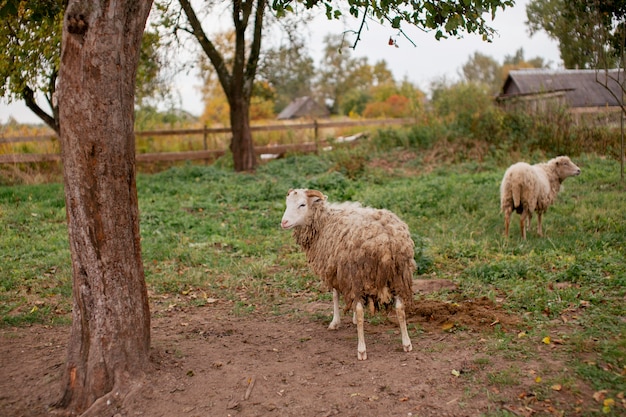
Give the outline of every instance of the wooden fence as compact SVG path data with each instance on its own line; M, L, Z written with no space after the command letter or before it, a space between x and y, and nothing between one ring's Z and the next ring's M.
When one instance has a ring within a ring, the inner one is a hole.
M353 127L407 125L416 123L414 119L369 119L371 120L327 121L321 122L316 120L308 123L295 123L275 125L265 125L251 126L252 132L312 130L314 141L305 143L261 146L255 146L256 155L271 154L283 154L287 152L317 152L321 147L328 146L328 142L320 140L320 131L323 129ZM230 134L230 128L210 128L206 127L196 129L181 129L146 131L135 132L135 137L145 137L191 135L202 135L203 141L203 149L198 151L176 152L142 153L137 153L136 158L137 162L150 162L200 160L212 160L226 153L224 149L209 149L208 138L210 134ZM62 157L58 154L32 154L23 153L19 154L0 154L0 164L50 162L60 161ZM18 137L0 137L0 144L7 143L32 142L44 142L56 139L55 133L49 135Z

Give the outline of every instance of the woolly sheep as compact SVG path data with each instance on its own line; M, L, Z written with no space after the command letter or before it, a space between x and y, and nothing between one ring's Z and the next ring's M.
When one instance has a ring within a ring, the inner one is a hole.
M353 310L353 320L356 324L358 341L357 360L366 360L367 356L364 338L364 306L368 306L371 312L381 307L388 307L395 298L395 308L399 324L404 352L410 352L412 348L406 325L405 306L409 307L413 302L412 279L416 266L414 259L414 245L407 225L389 210L364 207L357 203L327 203L327 197L317 190L290 189L286 198L286 209L280 225L285 230L292 229L296 241L305 251L308 263L316 275L320 276L333 294L333 317L328 329L335 330L340 326L339 293L346 303L344 311Z
M559 156L545 163L530 165L524 162L519 162L509 167L505 173L500 187L501 209L504 213L505 223L505 236L509 236L509 226L511 213L515 210L520 216L520 226L522 238L526 240L526 229L531 223L532 213L536 210L538 219L537 234L542 237L542 215L555 200L563 182L566 178L579 175L582 171L566 156Z

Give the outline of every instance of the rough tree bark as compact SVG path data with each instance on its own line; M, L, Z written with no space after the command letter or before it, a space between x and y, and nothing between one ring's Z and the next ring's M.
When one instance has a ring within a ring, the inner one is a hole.
M64 170L65 195L73 278L73 302L72 325L61 398L56 405L71 414L112 415L128 393L137 385L149 365L150 319L147 291L141 257L138 208L135 178L135 151L133 130L135 78L143 30L151 7L152 0L124 0L112 1L74 0L69 2L64 19L58 94L60 114L60 137Z

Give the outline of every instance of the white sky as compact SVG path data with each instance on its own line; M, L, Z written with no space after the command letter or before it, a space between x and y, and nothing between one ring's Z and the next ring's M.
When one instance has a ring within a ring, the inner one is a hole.
M518 0L513 8L508 8L504 11L499 10L494 21L489 24L498 31L491 43L484 42L479 35L464 35L462 39L452 38L436 41L433 32L425 32L415 28L409 28L404 31L417 46L415 47L395 30L372 23L362 34L362 39L352 53L353 57L366 56L370 65L380 60L385 60L397 81L406 78L428 93L430 83L443 77L451 81L457 80L460 69L476 51L493 58L501 64L507 55L513 55L518 49L523 48L525 59L540 57L554 69L563 67L559 56L558 44L543 33L535 34L531 39L526 26L526 5L529 0ZM338 21L329 22L322 16L313 22L311 29L309 52L317 65L321 56L324 36L329 33L341 33L347 29L358 29L359 21L348 22L346 27ZM202 114L203 106L199 92L200 81L196 77L180 75L178 79L177 86L182 108L195 115ZM22 123L40 123L39 119L21 103L7 104L5 98L0 98L0 123L5 123L10 116ZM399 47L388 46L388 42L390 35L395 38Z

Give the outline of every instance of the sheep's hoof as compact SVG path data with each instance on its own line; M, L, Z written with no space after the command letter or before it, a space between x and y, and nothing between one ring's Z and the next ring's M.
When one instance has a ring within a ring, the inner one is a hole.
M409 345L403 345L403 348L405 352L409 352L413 350L412 344L407 344Z
M337 330L339 328L340 324L339 322L331 322L328 327L329 330Z
M361 351L357 351L357 356L358 360L367 360L367 355L366 351L360 352Z

